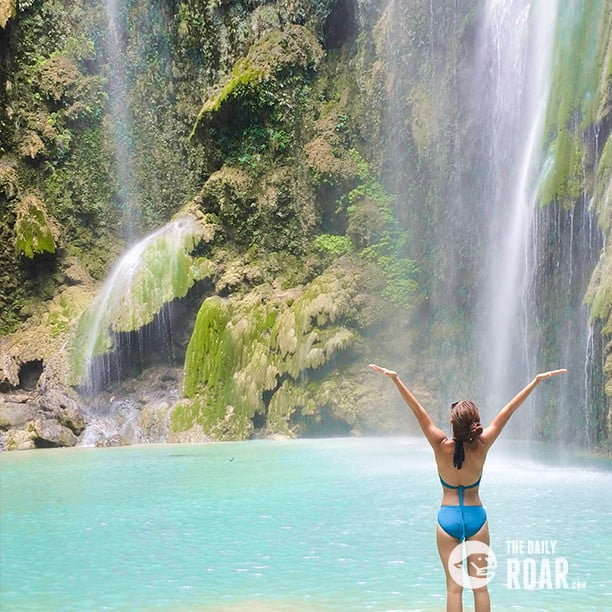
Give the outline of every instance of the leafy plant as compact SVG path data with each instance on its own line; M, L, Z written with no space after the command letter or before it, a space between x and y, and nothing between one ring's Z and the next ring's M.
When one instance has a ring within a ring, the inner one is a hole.
M315 238L314 243L315 248L319 251L337 257L352 252L354 249L351 241L348 236L325 234L321 234Z

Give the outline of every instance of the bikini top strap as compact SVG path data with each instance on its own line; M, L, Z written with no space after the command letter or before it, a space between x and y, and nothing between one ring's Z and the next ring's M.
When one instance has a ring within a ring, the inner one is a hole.
M457 490L473 488L479 485L482 478L482 474L476 482L471 485L465 486L454 486L449 484L444 481L440 475L439 476L442 485L450 489L455 489Z
M445 482L439 474L439 478L442 485L448 488L453 489L458 489L461 487L451 485Z
M469 488L473 488L478 486L479 485L482 478L482 474L475 483L471 485L463 487L467 489Z

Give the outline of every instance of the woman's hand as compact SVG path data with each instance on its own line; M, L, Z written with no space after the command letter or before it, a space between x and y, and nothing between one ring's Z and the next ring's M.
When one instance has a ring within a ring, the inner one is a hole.
M393 379L397 379L399 375L395 371L384 368L374 364L369 364L369 367L374 370L387 376Z
M537 374L535 377L535 381L539 383L540 382L545 379L554 376L567 372L567 369L559 369L555 370L542 373Z

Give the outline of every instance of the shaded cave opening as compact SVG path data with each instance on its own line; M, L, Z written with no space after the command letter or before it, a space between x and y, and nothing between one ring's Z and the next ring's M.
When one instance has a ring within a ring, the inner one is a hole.
M33 441L34 441L35 448L40 449L53 448L57 448L58 444L36 437Z
M254 430L254 432L256 435L263 432L265 430L267 423L267 417L266 412L256 411L252 418L252 422Z
M19 388L25 390L30 391L35 389L39 379L43 372L44 364L42 360L34 360L25 362L21 365L19 373Z

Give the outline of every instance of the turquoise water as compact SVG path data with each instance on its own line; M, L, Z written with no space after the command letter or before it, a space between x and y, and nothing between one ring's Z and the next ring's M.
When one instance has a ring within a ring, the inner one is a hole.
M333 439L278 442L266 441L201 445L165 445L101 449L60 449L1 454L0 609L7 610L444 610L444 580L435 545L435 518L441 495L431 451L420 439ZM612 462L561 456L544 448L530 451L507 445L491 451L480 492L487 510L498 567L490 586L494 610L605 610L612 601ZM527 590L519 576L519 589L506 588L508 564L551 561L560 556L566 559L568 588ZM555 554L507 552L508 540L516 546L555 540ZM465 592L463 601L471 607L471 593Z

